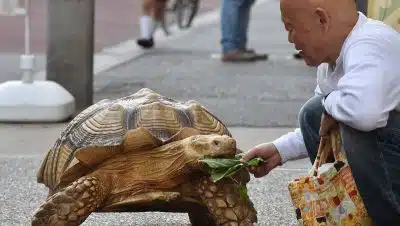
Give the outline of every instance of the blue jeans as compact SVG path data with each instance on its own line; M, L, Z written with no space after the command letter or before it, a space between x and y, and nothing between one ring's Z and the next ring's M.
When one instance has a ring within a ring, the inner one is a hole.
M383 226L394 225L400 225L400 112L391 111L387 126L383 128L379 128L369 132L364 132L356 130L340 122L340 129L343 145L355 182L369 214L373 220L375 225ZM299 122L305 143L312 164L316 158L319 142L319 130L321 117L324 109L321 102L321 97L313 97L304 104L299 114Z
M255 0L222 0L221 13L220 17L221 31L221 38L222 52L225 53L235 50L243 50L246 48L247 40L247 35L250 17L250 11L253 4Z

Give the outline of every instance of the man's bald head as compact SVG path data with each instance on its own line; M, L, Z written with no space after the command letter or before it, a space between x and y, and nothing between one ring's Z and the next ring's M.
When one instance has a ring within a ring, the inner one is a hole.
M356 10L356 5L354 0L281 0L281 9L284 8L288 8L301 10L305 12L316 12L318 8L320 10L322 9L328 12L330 13L328 14L336 15L341 17L348 13L352 14L357 11Z
M334 63L344 40L355 24L357 20L358 16L354 0L281 0L280 4L282 17L286 29L289 33L289 41L295 44L296 48L301 50L307 64L311 66L316 66L323 62L327 62Z

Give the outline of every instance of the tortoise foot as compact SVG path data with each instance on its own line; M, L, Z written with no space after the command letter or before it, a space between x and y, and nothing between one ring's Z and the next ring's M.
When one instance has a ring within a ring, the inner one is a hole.
M104 193L100 188L98 179L94 177L85 177L79 179L64 189L56 193L47 199L45 203L43 203L35 213L32 220L32 226L42 226L49 225L66 226L79 225L88 217L90 213L97 209L101 203Z
M214 183L208 178L204 178L198 187L198 191L203 201L209 210L211 214L215 216L216 221L216 225L237 226L252 226L257 220L257 213L251 201L248 197L241 197L239 186L230 180L222 180Z
M209 210L205 208L203 209L197 209L193 211L188 213L189 219L191 223L192 226L216 226L216 222L215 217L208 211Z

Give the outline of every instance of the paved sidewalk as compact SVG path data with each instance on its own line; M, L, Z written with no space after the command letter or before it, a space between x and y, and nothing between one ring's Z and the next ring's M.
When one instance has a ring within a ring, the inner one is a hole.
M242 64L224 64L215 57L220 51L219 40L220 36L218 18L206 18L195 28L169 39L157 43L157 49L138 53L128 48L114 49L113 54L120 54L121 59L128 55L137 57L105 72L97 73L95 77L95 101L105 98L116 98L133 93L143 87L148 87L162 94L181 100L193 99L203 104L225 122L238 141L239 148L245 150L259 143L269 141L293 129L297 123L297 114L304 101L313 94L315 83L315 69L306 67L303 62L291 59L294 50L292 45L287 43L287 36L280 21L279 1L275 0L259 0L260 4L254 7L250 29L250 47L272 54L270 61ZM44 186L36 183L36 173L45 153L59 135L65 124L0 124L0 188L3 192L0 196L0 222L5 225L28 225L32 213L45 198L46 190ZM287 188L287 182L294 178L305 174L310 166L306 158L286 164L271 172L268 176L258 179L252 178L248 186L249 194L258 212L258 225L297 225ZM99 214L91 214L83 225L189 225L187 214L157 213L121 213Z

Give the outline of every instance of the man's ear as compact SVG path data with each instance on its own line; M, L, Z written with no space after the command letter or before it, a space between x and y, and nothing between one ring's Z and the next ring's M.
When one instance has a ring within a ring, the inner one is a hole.
M315 12L316 15L318 20L318 24L322 32L325 33L329 30L330 25L331 21L329 16L326 10L322 8L317 8Z

